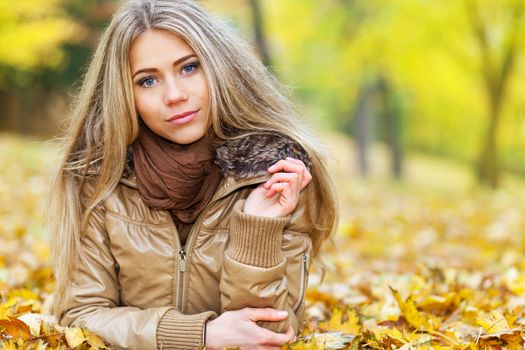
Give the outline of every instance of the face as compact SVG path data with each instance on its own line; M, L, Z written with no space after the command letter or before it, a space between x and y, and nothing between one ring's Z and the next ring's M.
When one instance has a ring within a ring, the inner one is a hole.
M199 61L193 49L178 37L165 30L148 30L141 34L133 41L130 51L130 66L133 82L134 99L137 111L145 124L158 135L166 139L179 144L189 144L201 138L210 126L209 107L209 94L208 85Z

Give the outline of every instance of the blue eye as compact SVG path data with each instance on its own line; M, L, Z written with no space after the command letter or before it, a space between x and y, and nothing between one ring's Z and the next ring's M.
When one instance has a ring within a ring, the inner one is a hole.
M152 87L155 83L155 79L151 77L148 77L140 81L140 85L144 87Z
M195 63L190 63L182 67L182 73L186 74L186 75L194 73L197 69L198 67L198 63L194 62Z

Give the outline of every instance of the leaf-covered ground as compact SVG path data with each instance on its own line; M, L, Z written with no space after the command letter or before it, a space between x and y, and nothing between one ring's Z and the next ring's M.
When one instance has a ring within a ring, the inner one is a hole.
M340 229L310 273L310 286L307 293L307 319L303 335L295 344L287 345L288 349L520 349L524 345L525 308L525 197L522 192L487 192L479 190L438 191L377 181L369 182L358 181L340 166L333 169L341 199ZM84 329L57 327L47 315L53 285L52 275L48 265L48 250L43 240L41 221L45 186L55 154L49 145L0 134L0 289L0 348L5 349L100 349L106 347L100 338Z

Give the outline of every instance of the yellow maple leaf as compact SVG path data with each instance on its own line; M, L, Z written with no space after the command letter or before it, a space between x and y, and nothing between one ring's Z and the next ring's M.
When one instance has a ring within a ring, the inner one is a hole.
M407 341L399 329L395 328L382 327L378 327L373 329L372 331L376 339L381 340L382 343L386 345L387 344L396 345L394 346L400 347L407 343ZM386 337L391 339L385 339Z
M66 327L64 331L67 343L68 343L69 347L74 348L79 345L83 343L86 340L83 333L81 328L75 327Z
M509 325L505 316L499 311L493 310L488 317L480 317L475 320L477 324L485 329L486 334L492 334L503 331L506 331L510 329Z
M432 343L433 339L429 334L421 333L412 333L406 335L405 338L409 340L410 344L417 347L420 346L424 346Z
M393 294L397 302L399 307L402 314L410 324L414 327L419 330L432 331L433 328L425 317L419 312L415 306L414 302L408 297L405 302L400 296L398 291L390 287L389 287Z
M377 328L373 329L374 335L375 333L376 338L380 338L383 336L388 336L395 339L405 342L404 337L403 339L403 335L397 328L379 327L381 328Z
M5 350L17 350L18 348L16 344L15 344L13 340L8 340L10 341L6 341L2 342L2 349Z
M444 312L452 307L458 298L458 295L455 293L448 293L444 295L429 295L424 298L418 302L418 309L427 312L431 312L435 313Z
M88 343L92 348L99 349L107 349L107 348L103 340L95 334L86 329L83 329L83 333Z
M3 306L5 305L0 305L0 320L9 320L8 313L5 307Z
M517 314L514 312L505 312L504 315L510 329L516 328L519 327L516 323L517 319Z
M319 336L319 334L312 334L311 339L312 340L306 343L303 342L298 345L300 346L296 348L294 345L293 349L296 350L325 350L326 348L325 344L323 341L323 337L321 337L318 342L317 336Z
M519 350L523 349L523 339L521 334L521 330L517 330L511 334L506 335L502 335L502 337L501 337L504 341L506 345L507 350Z
M339 308L334 308L332 316L329 321L319 322L319 327L324 331L329 331L331 332L340 331L346 334L358 335L360 333L361 327L358 323L359 323L359 318L354 310L347 308L345 312ZM343 316L346 316L346 321L343 321Z
M41 339L40 338L36 344L32 344L31 346L26 349L30 350L44 350L48 349L48 347L46 343Z
M500 346L500 347L504 345L506 349L510 350L514 350L523 349L523 345L524 341L521 335L522 332L520 328L515 329L506 330L495 333L487 334L480 336L479 341L482 348L489 348L492 346Z

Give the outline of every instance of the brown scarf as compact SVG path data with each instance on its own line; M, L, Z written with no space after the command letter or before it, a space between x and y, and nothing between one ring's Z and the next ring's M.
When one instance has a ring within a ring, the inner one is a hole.
M149 207L156 209L166 209L170 210L178 230L181 243L185 244L189 232L197 217L213 195L222 179L222 175L218 167L214 162L216 138L211 128L208 134L193 143L186 145L180 145L167 140L157 135L141 122L141 128L137 139L132 146L133 160L137 181L138 190L142 198Z

